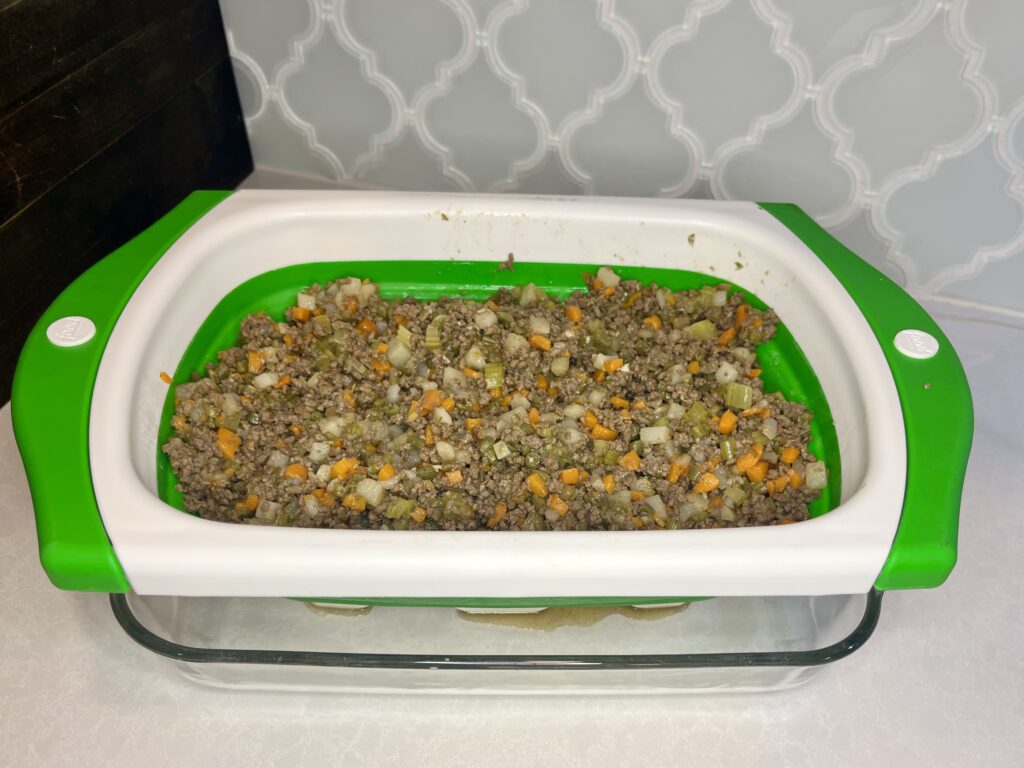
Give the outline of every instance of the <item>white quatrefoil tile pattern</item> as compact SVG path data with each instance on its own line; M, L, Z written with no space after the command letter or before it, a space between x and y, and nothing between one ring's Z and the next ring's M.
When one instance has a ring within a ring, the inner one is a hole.
M922 298L993 309L1024 325L1024 2L1015 0L391 0L220 0L256 167L307 179L310 183L407 189L686 197L791 201L799 204L848 246Z

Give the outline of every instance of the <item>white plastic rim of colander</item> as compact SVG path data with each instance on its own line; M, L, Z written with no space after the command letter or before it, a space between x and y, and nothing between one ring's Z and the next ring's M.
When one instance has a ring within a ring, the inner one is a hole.
M830 594L863 592L871 587L888 554L899 521L906 473L906 445L899 399L884 356L860 310L831 273L796 236L752 202L315 191L244 191L227 198L184 234L150 271L126 306L108 342L96 379L90 419L90 456L95 493L106 530L131 585L141 594L372 597L656 596ZM500 261L511 249L519 260L642 265L692 270L728 278L773 306L799 342L817 374L834 415L843 467L843 503L825 516L790 526L654 532L407 532L301 529L227 524L203 520L171 508L156 496L157 426L166 391L158 372L175 369L190 339L217 301L244 280L278 267L307 262L405 258Z

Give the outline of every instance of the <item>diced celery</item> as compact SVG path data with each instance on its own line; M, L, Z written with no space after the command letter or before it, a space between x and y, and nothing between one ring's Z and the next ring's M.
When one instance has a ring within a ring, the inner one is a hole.
M485 383L488 389L501 388L504 384L504 367L502 363L487 363L484 367L484 373Z
M740 409L745 409L752 406L753 389L748 385L733 382L726 385L725 392L725 402L728 407Z
M719 334L717 327L710 321L705 319L689 325L686 329L689 334L694 337L701 340L709 340L717 337Z

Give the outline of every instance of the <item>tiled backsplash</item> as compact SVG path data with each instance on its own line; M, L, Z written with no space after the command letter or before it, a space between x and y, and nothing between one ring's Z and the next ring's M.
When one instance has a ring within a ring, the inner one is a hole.
M1018 0L690 0L319 0L221 0L256 166L320 179L410 189L686 196L792 201L800 204L850 247L921 296L997 307L1024 318L1024 67L1021 56L1024 4Z

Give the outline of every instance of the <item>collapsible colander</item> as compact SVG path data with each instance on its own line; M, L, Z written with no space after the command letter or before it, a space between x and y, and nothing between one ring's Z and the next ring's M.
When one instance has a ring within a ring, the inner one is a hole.
M14 381L14 424L35 504L42 565L58 588L152 595L283 596L336 599L354 603L475 605L492 607L670 602L687 596L826 595L939 585L954 567L960 492L972 433L971 398L955 350L928 315L894 283L861 261L794 206L735 202L349 192L197 192L145 232L82 275L46 312L26 344ZM167 434L168 390L163 371L184 382L220 349L235 344L240 319L261 309L280 319L302 286L348 276L372 279L386 296L483 298L502 286L533 282L559 297L584 287L582 274L604 264L626 277L677 289L727 282L774 309L782 321L777 337L759 349L766 387L808 404L815 414L812 450L829 465L830 483L806 522L785 526L637 532L465 532L294 529L207 521L184 512L159 448ZM513 253L514 270L497 269Z

